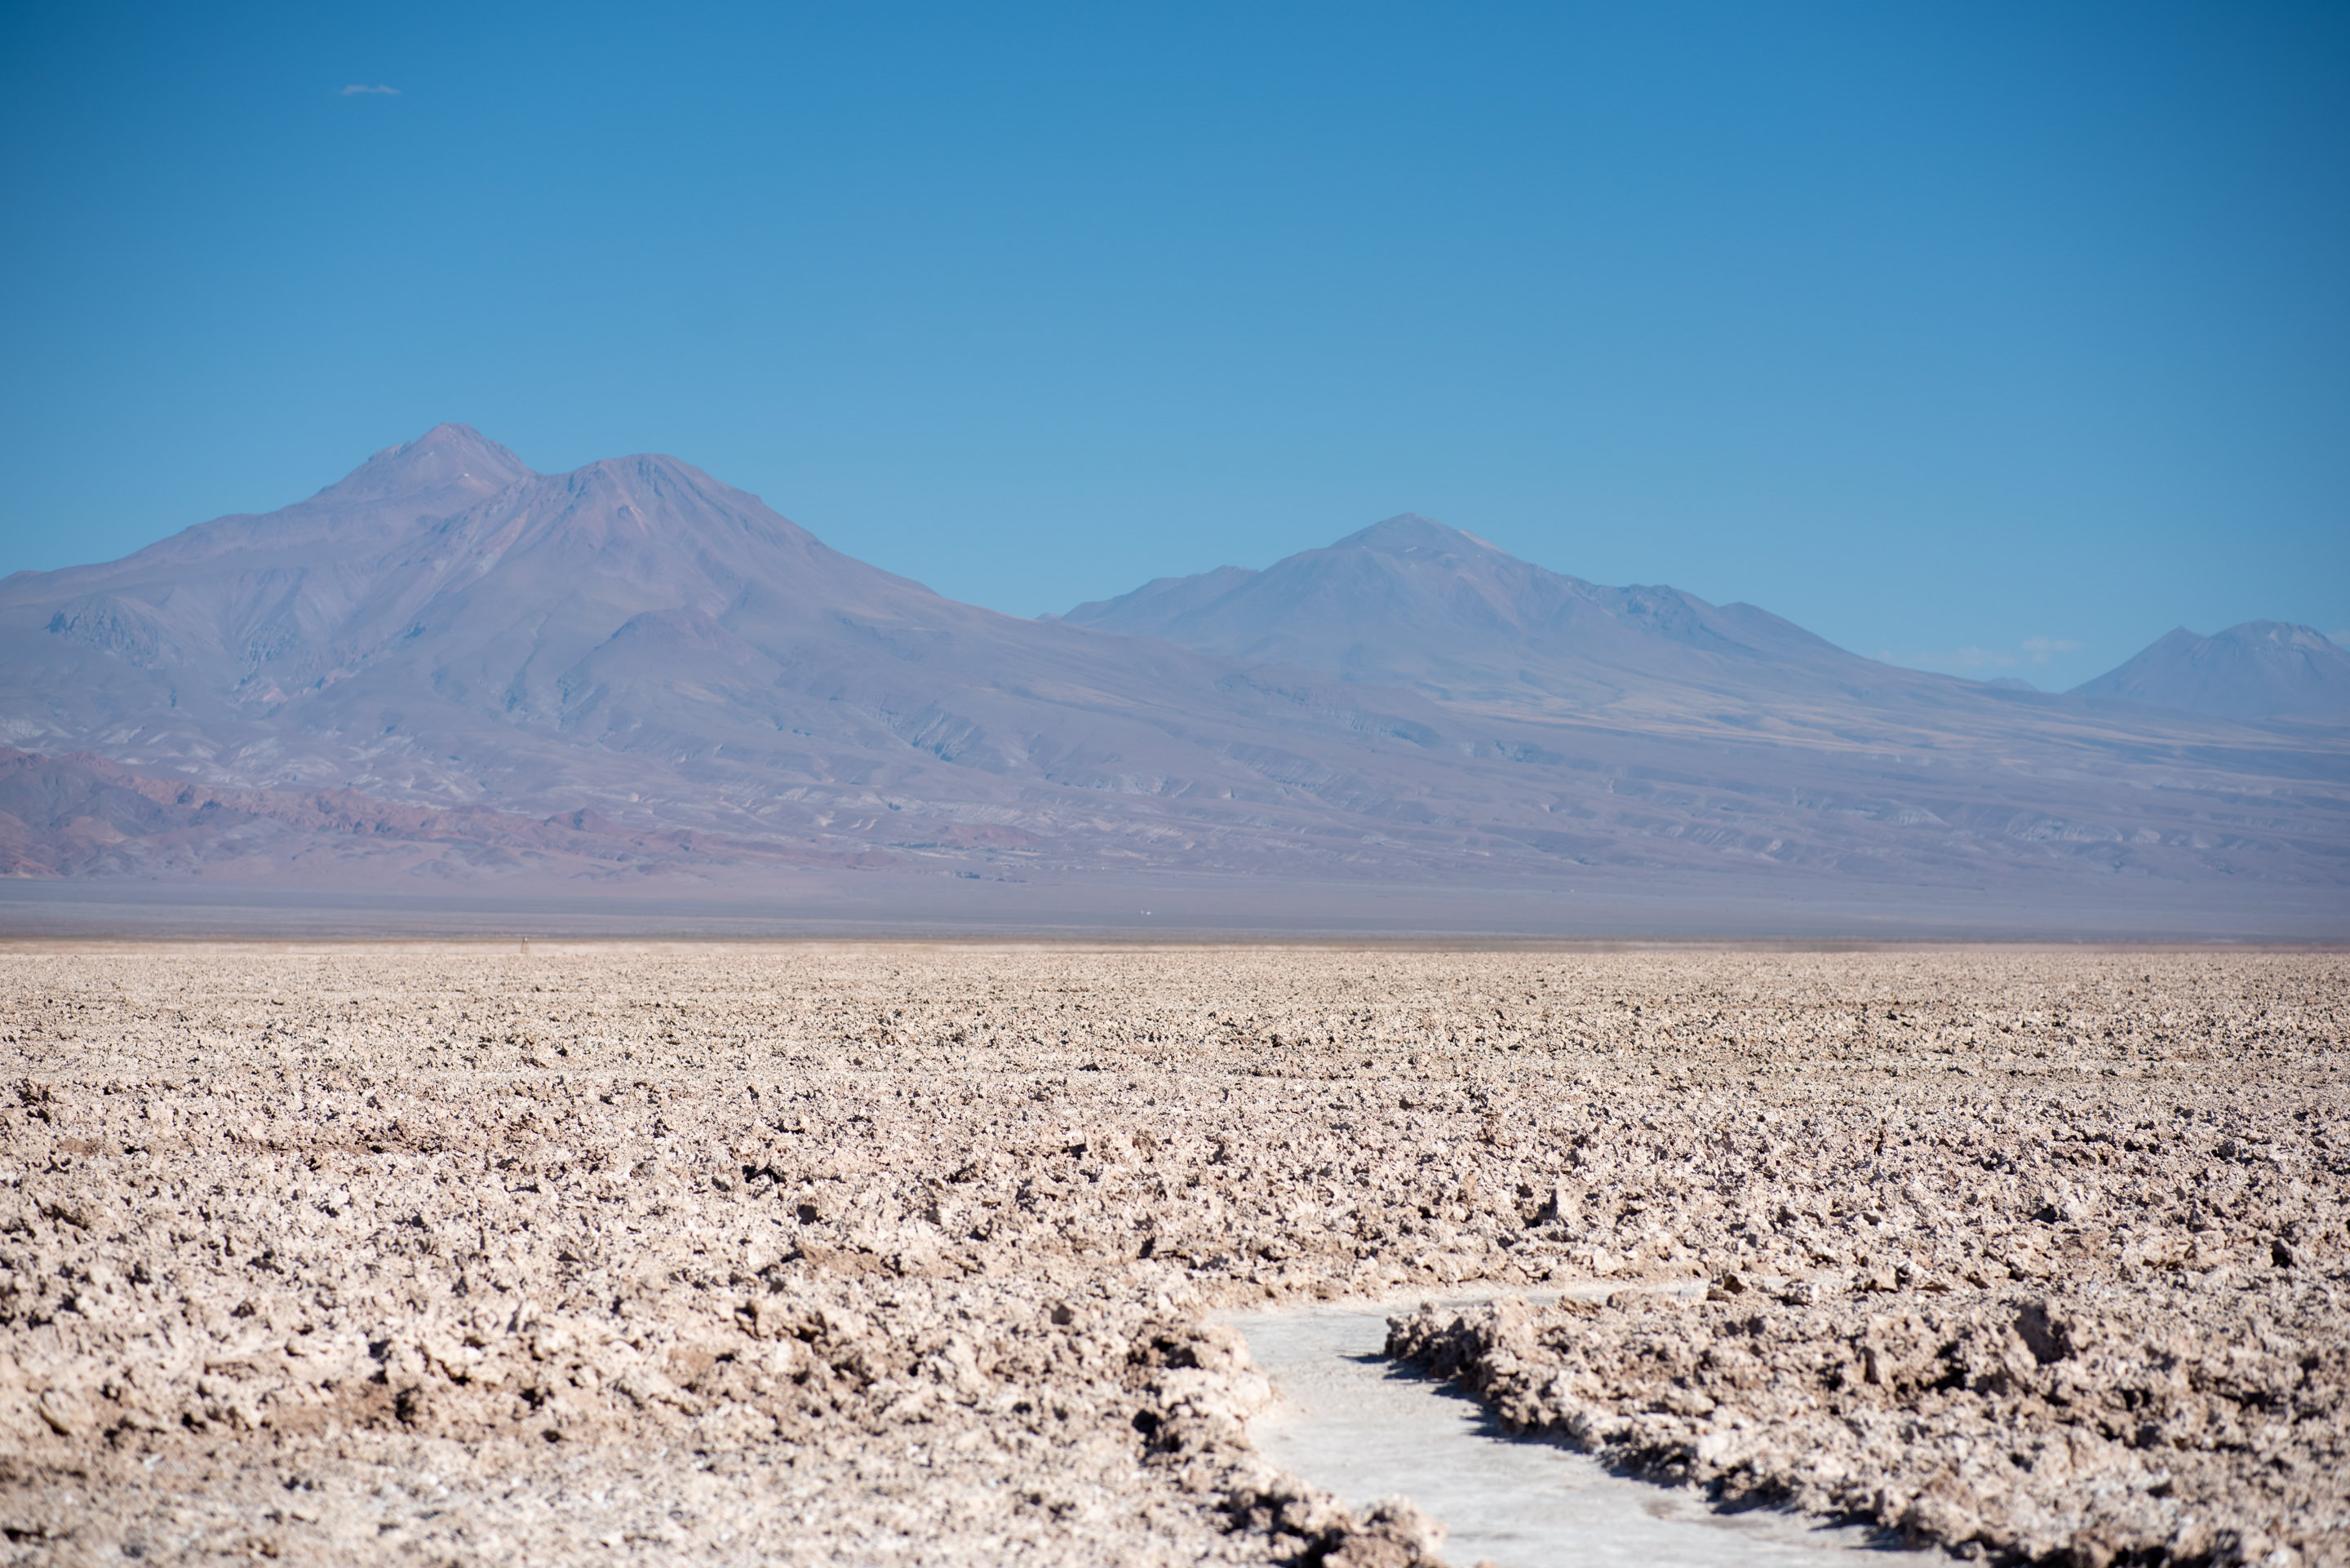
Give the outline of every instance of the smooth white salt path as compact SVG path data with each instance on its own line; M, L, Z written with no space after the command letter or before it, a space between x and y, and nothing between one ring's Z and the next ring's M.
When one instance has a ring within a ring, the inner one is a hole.
M1695 1492L1616 1476L1586 1456L1542 1440L1509 1438L1475 1400L1382 1359L1388 1318L1408 1306L1336 1306L1232 1315L1255 1365L1274 1384L1276 1403L1249 1422L1251 1440L1282 1469L1331 1491L1357 1511L1381 1499L1403 1495L1448 1529L1441 1555L1461 1567L1489 1561L1502 1568L1857 1568L1862 1552L1880 1562L1889 1555L1858 1527L1822 1528L1779 1510L1717 1512Z

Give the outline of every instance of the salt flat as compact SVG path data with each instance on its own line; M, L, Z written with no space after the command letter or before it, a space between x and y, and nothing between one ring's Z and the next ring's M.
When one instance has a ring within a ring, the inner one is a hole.
M1500 1568L1857 1568L1880 1543L1868 1530L1832 1527L1780 1509L1722 1511L1693 1490L1672 1490L1619 1475L1563 1444L1502 1433L1491 1411L1455 1386L1440 1384L1381 1354L1390 1332L1391 1310L1347 1303L1237 1314L1230 1320L1247 1340L1252 1360L1272 1383L1274 1399L1248 1423L1250 1438L1275 1463L1364 1511L1392 1496L1407 1496L1442 1530L1441 1551L1453 1561L1491 1562Z
M1473 1385L1503 1420L1742 1501L1777 1493L1975 1555L2059 1561L2342 1562L2345 1525L2350 963L2338 952L2017 949L1449 951L1302 947L23 942L0 950L9 1104L0 1122L0 1558L36 1563L272 1555L356 1561L1420 1562L1431 1545L1412 1509L1362 1513L1277 1469L1246 1436L1271 1391L1221 1315L1236 1308L1514 1290L1607 1302L1401 1317L1392 1348Z

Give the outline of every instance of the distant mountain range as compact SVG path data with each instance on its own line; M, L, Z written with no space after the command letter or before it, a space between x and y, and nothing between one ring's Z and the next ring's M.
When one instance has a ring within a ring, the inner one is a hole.
M143 877L296 887L689 887L733 897L816 875L1007 880L1172 876L1263 885L1604 889L1665 879L1779 896L2146 898L2147 888L2341 888L2350 870L2350 729L2308 718L2342 712L2341 649L2299 628L2243 628L2173 650L2178 634L2072 697L2009 691L1865 660L1753 606L1712 606L1669 587L1607 588L1546 571L1430 519L1405 515L1266 568L1164 580L1057 619L1025 620L964 605L834 551L755 499L669 457L622 458L546 476L464 426L442 425L295 506L207 523L117 562L0 580L0 868L25 877Z
M1118 598L1076 606L1066 620L1246 660L1281 661L1358 680L1409 686L1449 703L1565 712L1662 704L1679 710L1696 694L1775 706L1792 697L1841 696L1872 704L1948 699L1949 680L1855 656L1752 604L1711 605L1668 586L1607 587L1525 563L1468 533L1409 513L1258 571L1229 566L1192 576L1159 578ZM2350 720L2350 656L2313 628L2259 621L2203 639L2180 628L2073 693L2246 720L2300 714ZM1997 690L2033 692L2030 683L2006 678L1982 683Z

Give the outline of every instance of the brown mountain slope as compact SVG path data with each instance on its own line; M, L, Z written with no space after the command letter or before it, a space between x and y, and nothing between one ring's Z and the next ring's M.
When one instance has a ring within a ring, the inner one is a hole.
M795 867L846 869L888 866L894 857L854 848L832 854L812 846L734 841L686 830L630 831L587 809L538 820L478 807L444 808L380 801L351 789L306 791L224 788L142 774L88 753L51 758L0 746L0 877L40 878L114 875L203 874L216 879L296 880L323 872L387 886L401 876L464 877L484 873L610 881L661 877L706 880L741 871Z

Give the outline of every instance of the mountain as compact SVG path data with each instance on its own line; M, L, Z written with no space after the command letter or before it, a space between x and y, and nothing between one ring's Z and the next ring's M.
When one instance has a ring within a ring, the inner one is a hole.
M2207 638L2178 628L2120 666L2074 689L2072 695L2128 701L2239 719L2292 716L2350 719L2350 654L2314 629L2304 626L2262 620L2242 623Z
M1766 610L1743 603L1717 606L1668 586L1607 587L1530 564L1467 532L1409 513L1257 571L1228 566L1192 577L1159 579L1118 598L1080 605L1061 618L1068 623L1154 639L1241 661L1279 660L1357 684L1400 685L1463 717L1538 722L1602 749L1632 736L1673 738L1743 748L1763 741L1848 758L1855 751L1973 756L1981 766L2007 767L2020 744L2113 745L2130 754L2145 726L2087 721L2019 681L1978 682L1898 668L1852 654Z
M1883 664L1848 652L1770 612L1742 602L1716 606L1669 586L1605 587L1522 561L1472 534L1409 513L1256 572L1229 566L1193 577L1160 579L1119 598L1077 606L1062 618L1072 624L1158 639L1230 659L1286 662L1353 682L1401 685L1458 712L1732 741L1763 738L1843 749L1866 733L1885 745L1945 744L1960 736L1996 748L2012 736L2019 719L2014 691Z
M923 848L1024 839L1013 818L1053 819L1057 794L1086 804L1095 834L1158 833L1136 821L1098 822L1102 793L1167 796L1173 816L1209 798L1274 818L1305 808L1315 784L1280 775L1336 776L1345 756L1434 732L1355 694L1326 698L1304 679L1267 681L1166 647L980 610L837 553L752 498L670 457L629 457L541 476L468 429L444 425L284 513L220 519L115 563L0 581L0 736L33 753L96 751L121 763L254 790L351 789L376 798L540 813L589 805L641 824L786 836L840 853L903 821ZM1310 763L1289 754L1299 742L1336 748Z
M1523 562L1470 533L1409 513L1256 572L1229 566L1190 578L1160 579L1118 599L1078 606L1063 618L1070 623L1164 639L1238 659L1287 662L1367 681L1409 685L1447 701L1518 705L1549 711L1600 708L1659 683L1700 690L1742 691L1762 675L1783 693L1790 683L1877 682L1896 673L1846 653L1793 624L1747 604L1716 607L1669 587L1606 587Z
M1190 877L1242 910L1284 887L1409 924L1415 889L1686 889L1688 898L1898 899L1936 910L1968 898L2210 908L2217 889L2334 888L2350 877L2350 749L2322 734L2004 691L1873 665L1749 606L1714 607L1667 588L1607 589L1543 571L1426 519L1401 518L1272 569L1168 582L1067 620L1024 620L960 603L837 552L753 497L669 456L629 456L544 475L469 429L443 425L281 512L216 519L117 562L0 579L0 851L18 878L173 878L259 887L675 887L740 898L847 876L867 889L948 878L993 883Z

